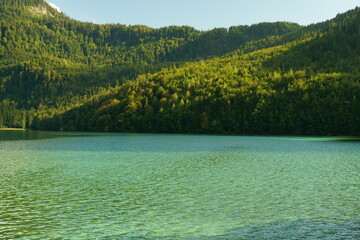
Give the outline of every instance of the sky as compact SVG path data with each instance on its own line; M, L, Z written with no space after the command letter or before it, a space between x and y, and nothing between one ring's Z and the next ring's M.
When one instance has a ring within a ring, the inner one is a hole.
M101 24L108 23L119 23L129 25L134 25L138 24L156 28L173 25L181 26L185 25L194 27L199 30L209 30L218 27L227 27L241 25L249 25L261 22L270 22L283 21L294 22L304 25L320 22L334 17L339 13L343 13L360 5L360 0L45 0L59 8L63 13L72 18L83 21Z

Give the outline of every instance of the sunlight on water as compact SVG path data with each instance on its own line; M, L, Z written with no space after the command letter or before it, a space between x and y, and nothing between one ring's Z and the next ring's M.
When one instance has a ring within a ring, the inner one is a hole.
M127 239L131 238L160 239L360 239L360 142L336 141L339 139L313 139L309 141L292 141L300 138L172 135L145 135L99 134L95 136L88 134L57 136L47 133L37 137L10 137L0 134L0 199L0 239Z

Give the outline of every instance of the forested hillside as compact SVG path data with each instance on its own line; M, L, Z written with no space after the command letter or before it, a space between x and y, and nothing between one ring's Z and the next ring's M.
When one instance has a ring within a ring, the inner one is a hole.
M332 20L304 27L297 24L280 22L222 28L202 32L187 26L173 26L157 29L141 26L128 26L117 24L100 25L76 21L53 9L42 0L13 1L1 1L0 9L0 127L27 127L36 129L57 130L149 132L292 134L338 134L360 135L360 12L358 8L337 16Z

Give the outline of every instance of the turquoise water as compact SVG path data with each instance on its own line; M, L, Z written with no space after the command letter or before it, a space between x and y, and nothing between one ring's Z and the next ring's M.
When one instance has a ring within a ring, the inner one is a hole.
M59 133L43 132L0 131L0 239L360 239L360 144L359 139L310 137L203 136L187 135Z

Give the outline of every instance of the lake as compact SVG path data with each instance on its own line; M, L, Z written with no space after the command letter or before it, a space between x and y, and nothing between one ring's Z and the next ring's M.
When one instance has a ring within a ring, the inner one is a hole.
M360 239L360 141L355 138L325 137L185 135L90 133L68 133L21 131L0 131L0 239L295 239Z

